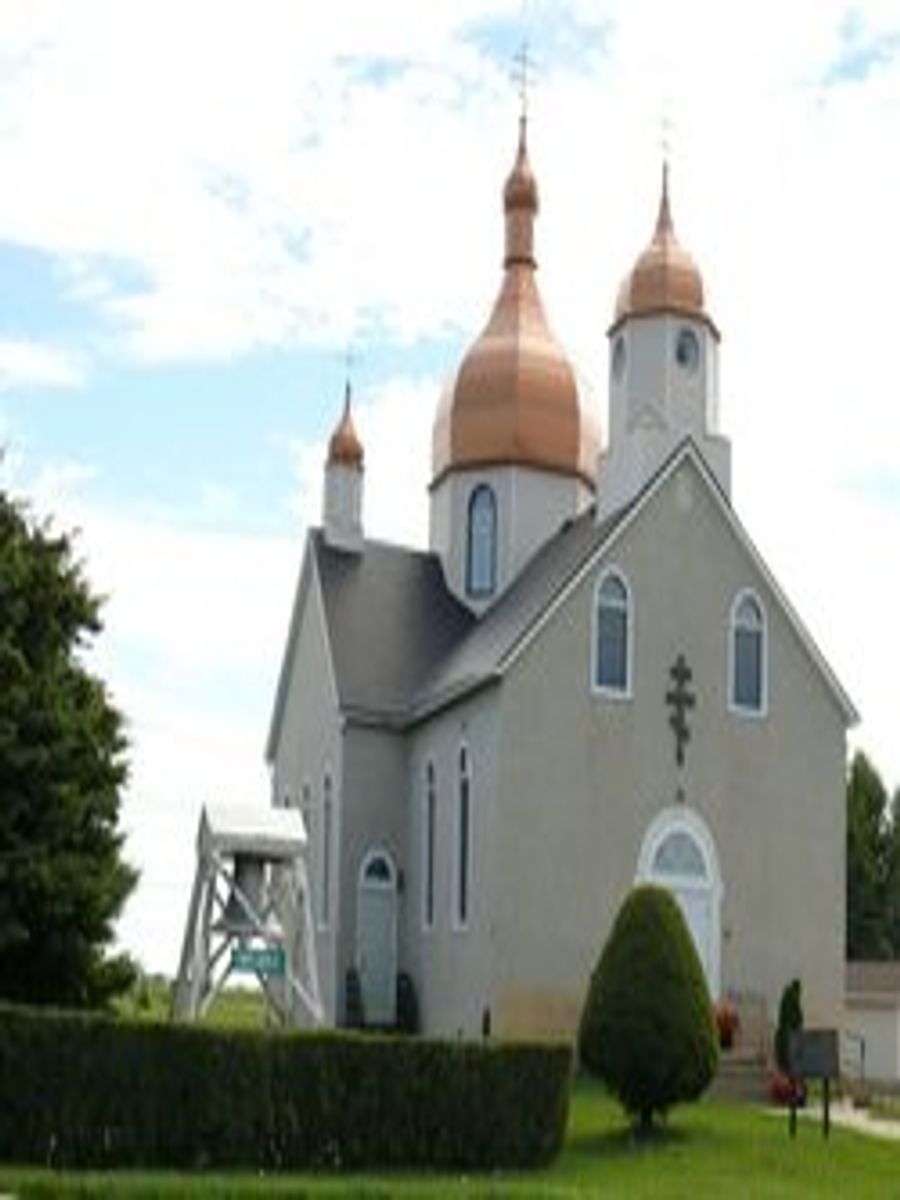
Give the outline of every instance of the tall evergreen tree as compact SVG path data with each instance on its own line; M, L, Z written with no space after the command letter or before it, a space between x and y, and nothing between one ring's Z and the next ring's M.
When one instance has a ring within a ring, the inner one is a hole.
M888 860L892 841L887 792L878 772L863 752L857 751L851 763L847 787L847 952L850 960L891 958L893 949L888 928L888 884L890 872Z
M123 723L102 682L86 669L81 654L101 628L99 599L92 594L69 538L38 522L0 488L0 997L19 1001L79 1006L101 1006L131 983L135 969L127 955L109 956L114 922L137 877L121 856L123 837L118 827L121 790L127 775Z
M900 959L900 787L894 791L889 810L890 814L885 840L885 932L892 958Z

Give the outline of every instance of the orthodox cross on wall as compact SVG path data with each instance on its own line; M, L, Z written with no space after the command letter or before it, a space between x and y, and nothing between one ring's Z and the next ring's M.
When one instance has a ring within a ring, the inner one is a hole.
M677 764L680 768L684 764L685 748L691 737L691 732L687 722L687 713L696 706L696 696L688 687L692 679L692 672L683 655L679 654L675 662L669 670L669 674L674 686L665 693L665 702L672 710L669 717L669 723L675 736Z

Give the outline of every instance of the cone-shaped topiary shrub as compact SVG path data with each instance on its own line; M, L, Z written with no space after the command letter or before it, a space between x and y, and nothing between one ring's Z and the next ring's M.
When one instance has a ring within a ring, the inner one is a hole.
M654 1114L662 1114L676 1102L697 1099L714 1076L718 1059L717 1037L713 1010L702 967L686 924L674 897L663 888L643 885L634 889L623 903L590 982L579 1031L579 1055L583 1067L603 1080L644 1132L651 1128Z

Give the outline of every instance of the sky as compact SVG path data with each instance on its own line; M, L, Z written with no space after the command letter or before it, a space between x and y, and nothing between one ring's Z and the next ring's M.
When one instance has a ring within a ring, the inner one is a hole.
M501 276L503 182L514 157L520 101L512 66L525 38L533 64L528 95L530 156L540 186L539 281L551 321L606 427L607 337L617 285L653 232L663 152L668 153L675 229L702 269L709 311L722 332L722 427L734 446L733 500L740 518L862 715L850 743L868 751L891 788L900 785L900 373L897 368L900 262L900 3L758 0L754 5L655 0L453 0L309 3L305 0L79 0L0 0L0 483L69 531L92 585L106 597L103 632L86 653L128 719L132 769L121 812L128 856L142 874L117 931L147 970L175 973L195 863L195 835L203 803L268 804L264 746L306 528L320 521L323 461L349 372L366 460L364 525L372 537L425 545L431 419L443 384L486 319Z

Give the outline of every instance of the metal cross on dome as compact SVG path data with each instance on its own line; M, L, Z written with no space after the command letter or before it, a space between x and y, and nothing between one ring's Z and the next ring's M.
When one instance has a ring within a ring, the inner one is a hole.
M687 688L692 679L693 674L685 659L683 654L679 654L675 662L669 670L669 674L674 686L665 693L665 703L672 708L669 719L669 723L675 736L677 766L682 767L684 763L685 747L691 738L691 732L687 722L687 713L696 706L696 695Z
M512 73L512 80L518 87L521 105L521 117L527 117L529 84L533 84L534 78L534 61L529 52L528 41L524 38L518 51L513 57L514 66Z

